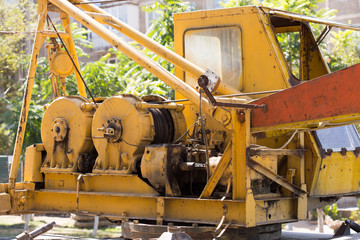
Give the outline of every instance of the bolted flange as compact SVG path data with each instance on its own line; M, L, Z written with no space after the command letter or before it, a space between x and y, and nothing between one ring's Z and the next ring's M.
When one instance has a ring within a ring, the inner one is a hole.
M53 122L51 126L51 130L53 137L55 141L60 142L64 140L68 132L68 124L66 120L62 118L56 118Z
M122 127L121 120L117 118L114 117L108 120L107 121L107 126L106 126L98 130L104 131L104 136L108 141L109 142L118 142L121 138L123 129Z

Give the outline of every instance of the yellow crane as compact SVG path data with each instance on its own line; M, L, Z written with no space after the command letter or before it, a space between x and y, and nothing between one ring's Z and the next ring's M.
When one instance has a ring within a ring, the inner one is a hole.
M39 0L37 27L14 151L14 158L8 183L0 185L0 214L18 214L52 212L70 212L104 216L122 221L125 238L135 238L153 223L152 232L156 238L171 223L178 225L197 224L183 229L196 238L203 234L207 238L224 228L238 238L247 228L259 234L271 232L273 238L279 237L280 224L305 219L308 210L326 205L345 195L358 195L360 180L359 168L360 138L353 124L360 120L359 82L360 64L331 74L317 45L331 27L360 30L358 27L258 6L190 12L175 15L175 52L170 51L94 5L82 0ZM175 101L152 95L140 98L129 93L107 98L87 97L86 82L82 77L69 24L71 17L87 27L175 90ZM46 39L53 88L55 100L46 106L41 128L42 143L26 147L24 182L15 182L18 168L39 51ZM300 47L299 74L295 76L288 65L276 36L282 33L298 33ZM168 72L108 29L106 25L121 32L175 65L175 75ZM79 96L59 95L59 81L63 94L66 88L66 77L76 75ZM48 12L59 13L65 31L57 31L49 16ZM325 30L317 40L309 27L311 22L323 25ZM46 21L53 30L45 30Z

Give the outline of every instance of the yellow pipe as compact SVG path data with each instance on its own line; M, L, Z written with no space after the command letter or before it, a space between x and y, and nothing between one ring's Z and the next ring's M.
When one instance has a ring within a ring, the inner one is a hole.
M32 54L27 80L26 87L23 98L20 118L19 123L13 155L13 161L11 167L9 178L9 192L13 200L14 191L21 153L24 137L27 120L28 116L28 112L30 104L32 91L36 70L37 62L39 54L40 49L45 39L40 32L43 30L47 14L46 1L42 0L38 0L38 12L39 10L38 18L38 22Z
M80 68L78 58L72 36L70 26L70 19L68 15L63 13L60 13L61 20L62 24L64 27L65 32L69 34L70 37L67 40L66 38L67 46L77 68L80 72ZM75 75L77 83L78 89L80 95L86 98L87 97L84 84L81 78L81 77L77 71L75 71Z
M112 27L155 53L165 59L171 62L185 71L193 74L196 76L200 76L204 74L205 70L194 64L188 60L182 57L153 40L122 21L110 15L105 11L98 7L92 4L83 4L79 6L85 10L90 12L86 14L92 17L96 20L103 22L105 24L113 23ZM217 91L223 94L237 94L242 93L234 88L221 81ZM88 2L83 0L78 0L75 2Z
M69 2L64 0L50 0L52 3L68 14L98 35L143 67L160 79L175 90L187 98L194 104L199 105L199 93L187 84L166 70L146 56L133 47L125 41L92 18ZM212 115L214 108L206 98L202 98L202 108L207 114ZM220 108L217 111L219 112L224 111L224 115L226 111Z
M52 31L43 31L39 33L43 36L42 37L56 38L58 37L56 32ZM58 33L62 39L67 39L72 35L70 35L67 33L62 32L58 32Z
M178 111L183 111L184 109L184 105L182 104L168 103L170 104L156 104L145 102L140 102L136 104L136 107L139 109L153 108L164 109L170 109Z

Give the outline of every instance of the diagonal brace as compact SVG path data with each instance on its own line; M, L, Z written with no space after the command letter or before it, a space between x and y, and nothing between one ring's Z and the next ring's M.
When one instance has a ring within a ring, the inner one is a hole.
M250 158L248 158L247 162L249 167L270 179L283 187L287 189L295 194L299 196L306 193L305 191L301 189L297 186L289 182L285 179L275 173L267 168L263 166L254 160Z
M222 156L209 180L206 185L199 198L199 199L206 198L210 197L212 193L230 162L232 158L231 153L232 146L232 142L230 142L226 148L223 155Z

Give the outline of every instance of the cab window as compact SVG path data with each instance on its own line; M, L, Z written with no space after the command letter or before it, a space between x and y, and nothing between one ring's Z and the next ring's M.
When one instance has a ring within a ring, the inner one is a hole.
M242 72L241 31L239 27L220 27L216 28L207 28L203 29L189 30L185 33L184 39L185 47L184 45L185 58L204 69L210 69L218 74L225 83L241 91L243 88ZM196 76L186 73L185 80L188 83L193 86L197 86L197 81Z
M360 147L360 137L358 131L354 125L349 125L345 126L337 127L332 128L316 130L316 137L321 148L326 151L330 149L334 152L340 152L342 148L346 148L348 152L349 151L354 151L356 147Z

